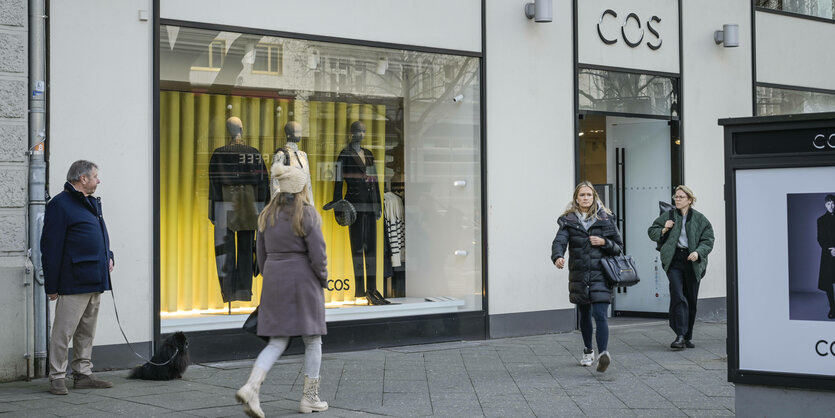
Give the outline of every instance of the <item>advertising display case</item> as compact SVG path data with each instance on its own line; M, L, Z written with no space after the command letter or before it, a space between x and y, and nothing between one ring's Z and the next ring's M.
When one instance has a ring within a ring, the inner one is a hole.
M729 381L742 384L795 387L835 390L835 210L835 112L802 115L729 119L719 120L725 131L725 191L727 231L728 371Z

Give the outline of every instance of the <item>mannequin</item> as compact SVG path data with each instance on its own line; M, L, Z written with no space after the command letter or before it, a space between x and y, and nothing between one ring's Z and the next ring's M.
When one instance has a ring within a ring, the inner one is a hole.
M222 297L224 302L239 301L250 301L252 294L252 280L255 273L254 266L255 234L258 214L269 198L268 173L258 150L245 144L242 137L243 131L241 120L236 117L230 117L226 123L230 143L214 150L209 163L209 218L215 226L215 246L216 262Z
M286 143L283 148L276 150L272 164L292 165L303 169L307 177L307 189L308 203L313 204L313 200L312 185L308 158L305 152L299 150L299 143L301 139L302 131L302 127L300 123L294 121L290 121L285 124L284 128L286 139ZM289 157L289 163L285 160Z
M376 290L376 221L381 218L382 208L373 155L371 151L361 146L366 133L366 125L360 121L354 121L350 128L351 135L350 142L340 153L336 162L337 167L341 167L342 178L335 178L334 185L333 203L342 199L343 180L348 185L344 199L350 202L356 210L356 221L349 226L349 231L355 279L355 297L366 297L369 303L377 305L390 303Z

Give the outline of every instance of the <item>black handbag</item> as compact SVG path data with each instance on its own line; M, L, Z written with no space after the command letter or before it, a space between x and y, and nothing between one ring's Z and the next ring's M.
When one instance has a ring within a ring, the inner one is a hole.
M245 321L242 327L243 330L256 336L266 342L269 342L269 337L257 335L257 331L258 315L259 308L257 307L248 317Z
M602 268L608 284L612 287L630 287L640 282L634 260L631 256L620 253L619 255L604 257L601 261Z

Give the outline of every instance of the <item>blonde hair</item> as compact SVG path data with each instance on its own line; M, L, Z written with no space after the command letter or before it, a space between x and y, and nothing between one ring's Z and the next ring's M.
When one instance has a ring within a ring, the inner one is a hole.
M696 200L697 200L695 195L692 190L688 186L684 185L678 185L674 190L674 196L677 191L681 191L691 200L690 204L691 208L695 204Z
M305 225L311 221L313 226L318 226L321 220L317 211L313 211L313 218L305 217L304 205L309 205L307 201L307 188L305 185L305 189L298 193L277 193L264 208L258 218L258 231L263 232L268 226L273 226L281 211L286 208L289 214L293 231L296 236L301 237L305 237Z
M593 203L588 212L593 216L596 216L597 212L602 208L608 215L613 213L603 205L596 190L591 182L587 181L581 181L576 187L572 199L561 216L574 212L582 212L577 201L580 189L584 187L590 188L593 194Z

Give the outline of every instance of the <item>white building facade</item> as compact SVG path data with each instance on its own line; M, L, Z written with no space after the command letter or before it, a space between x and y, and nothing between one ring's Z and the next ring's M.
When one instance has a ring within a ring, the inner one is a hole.
M143 356L167 333L183 329L189 334L195 360L225 360L255 356L261 345L239 328L260 297L261 278L252 265L252 228L240 217L262 207L269 188L257 167L270 168L276 149L286 144L284 125L293 120L303 125L299 149L307 153L314 204L322 215L331 280L325 294L329 332L324 346L333 350L537 334L575 330L576 314L568 300L567 271L557 270L548 259L557 221L579 180L593 181L605 202L618 216L628 251L638 262L642 283L614 296L613 315L664 316L669 299L667 280L645 231L677 184L688 184L699 197L695 207L712 222L717 239L700 293L700 316L724 319L726 280L721 118L835 111L835 81L825 69L835 66L832 0L810 0L797 7L774 1L553 0L553 21L539 24L524 15L525 1L320 1L132 0L116 2L86 0L49 3L48 141L49 193L59 193L70 162L86 158L99 164L103 208L117 262L112 281L122 327L131 343ZM365 181L377 187L379 211L368 201L370 233L362 238L322 206L343 196L341 154L357 121L365 125ZM93 354L97 367L128 367L136 363L119 330L110 296L104 296ZM225 122L232 116L242 120L241 144L255 150L241 155L236 169L217 165L219 149L235 141ZM738 27L737 47L729 28L722 45L713 38L728 23ZM250 194L242 202L229 197L233 187L243 186ZM4 314L5 327L31 326ZM18 378L21 368L5 367L7 378ZM5 365L26 361L4 356ZM385 302L365 293L375 288Z

